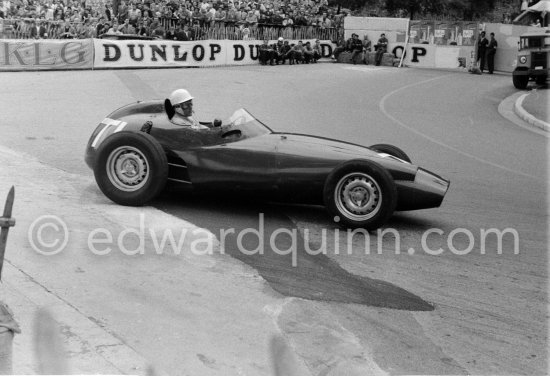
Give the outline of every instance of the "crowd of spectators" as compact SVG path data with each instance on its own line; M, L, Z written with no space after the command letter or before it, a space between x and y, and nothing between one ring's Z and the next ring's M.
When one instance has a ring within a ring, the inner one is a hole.
M316 63L322 56L322 47L318 38L313 45L308 41L304 44L301 40L294 44L289 44L289 41L279 36L277 43L269 46L269 40L265 39L263 43L259 48L259 61L261 65L275 65L284 64L288 60L290 65L302 63L303 64Z
M100 37L106 34L129 34L147 37L186 40L198 39L199 31L207 29L232 27L242 39L251 38L261 26L282 29L306 28L312 30L342 29L343 25L343 18L348 14L328 5L328 0L128 0L114 0L110 3L99 0L0 0L0 18L15 22L16 27L24 24L28 30L36 29L32 37L41 38L79 38Z

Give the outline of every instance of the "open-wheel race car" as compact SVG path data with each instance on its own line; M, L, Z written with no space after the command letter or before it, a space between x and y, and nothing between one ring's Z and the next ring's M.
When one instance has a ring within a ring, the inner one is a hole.
M368 147L326 138L300 134L274 132L244 109L239 109L221 126L198 130L172 124L166 114L162 100L133 103L116 110L101 122L90 137L85 154L86 163L93 170L96 181L101 190L109 199L121 205L140 206L152 200L169 184L173 188L211 194L221 197L251 197L272 202L324 205L337 222L350 227L359 227L371 230L382 226L395 211L433 208L440 206L449 186L449 181L433 173L414 165L403 151L393 145L381 144Z

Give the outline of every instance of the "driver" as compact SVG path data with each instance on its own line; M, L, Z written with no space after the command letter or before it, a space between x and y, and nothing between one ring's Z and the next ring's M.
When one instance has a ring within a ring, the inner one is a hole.
M165 109L170 121L174 124L182 126L188 126L192 129L198 130L210 128L214 126L219 126L218 121L221 125L221 121L217 119L212 123L205 123L197 121L193 116L194 112L192 99L194 98L186 89L177 89L171 93L169 97L165 101Z

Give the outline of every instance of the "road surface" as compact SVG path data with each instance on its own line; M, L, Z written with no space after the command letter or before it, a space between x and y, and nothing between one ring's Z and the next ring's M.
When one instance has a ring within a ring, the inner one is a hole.
M264 212L268 236L278 229L297 230L298 266L291 266L288 258L245 256L237 251L235 238L208 257L148 253L134 258L119 253L101 257L75 251L48 258L30 251L7 255L8 261L135 351L171 374L271 374L266 352L268 335L282 333L310 374L418 373L453 374L542 374L547 370L547 237L548 139L506 120L497 111L500 102L515 91L507 75L479 76L458 72L328 64L313 65L164 70L4 73L0 101L3 105L0 145L24 156L12 168L13 179L4 176L0 185L5 192L11 181L34 181L43 201L49 198L45 191L52 189L51 202L26 202L28 209L46 207L54 215L65 206L97 213L107 228L120 232L139 225L141 209L117 207L102 197L82 159L86 141L98 122L114 109L131 101L166 97L174 89L184 87L191 91L199 119L227 118L236 108L245 107L274 130L313 134L362 144L393 143L406 151L414 162L451 179L451 187L440 209L396 214L387 227L395 231L351 236L332 222L322 208L231 203L222 196L199 202L165 195L154 202L154 207L175 217L171 225L204 228L219 238L220 229L258 229L259 215ZM304 246L325 247L327 253L316 258L304 256ZM28 227L37 213L27 212L20 228ZM24 164L26 158L38 158L44 167L42 175L37 160ZM84 234L90 229L79 227L70 231ZM279 239L279 245L292 243L292 239ZM74 213L74 224L83 221ZM162 221L156 228L171 227ZM386 299L390 291L397 300ZM400 304L411 298L415 304ZM56 180L44 185L54 174ZM77 244L85 249L85 239Z

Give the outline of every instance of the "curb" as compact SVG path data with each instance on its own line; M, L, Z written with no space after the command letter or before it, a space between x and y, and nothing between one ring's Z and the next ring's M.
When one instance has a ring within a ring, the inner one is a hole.
M36 372L36 355L24 349L36 346L35 341L36 335L33 323L36 311L40 307L48 309L54 316L55 320L62 330L59 336L63 339L64 347L67 351L66 358L56 360L66 362L70 370L79 373L95 372L97 366L112 373L119 373L131 375L146 375L152 362L143 357L121 339L78 310L77 308L61 298L8 261L4 263L6 273L10 281L4 287L10 290L8 295L19 296L16 305L21 309L25 308L31 312L25 312L18 317L25 325L26 329L24 334L16 336L14 346L17 351L16 360L14 365L15 371L26 373ZM165 376L165 373L157 373Z
M523 100L531 93L527 93L522 95L515 101L514 106L514 111L520 118L526 122L547 132L550 132L550 124L538 119L531 114L526 111L523 107Z

